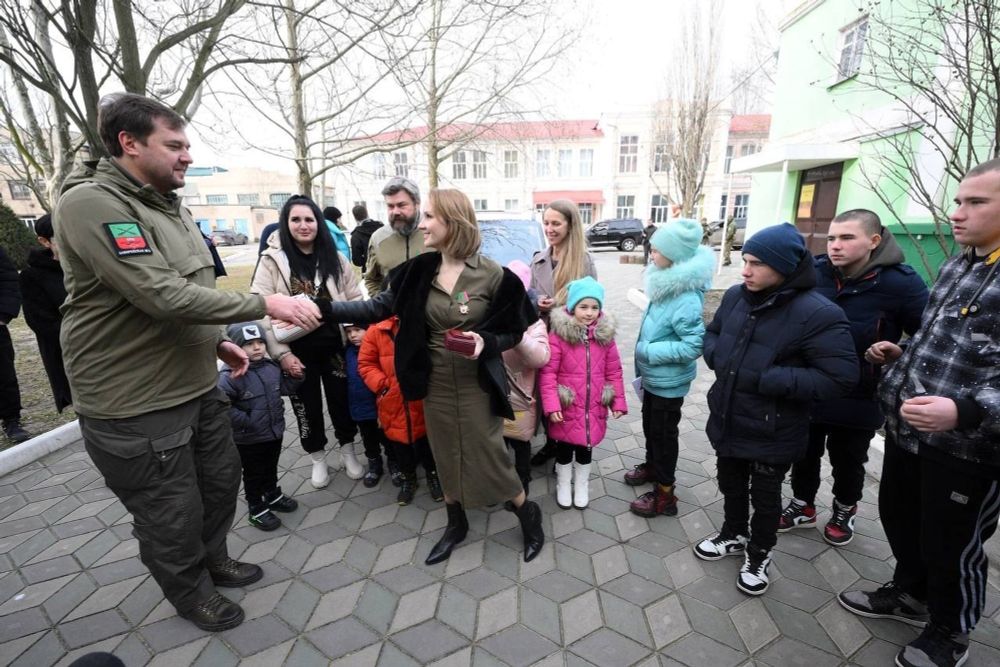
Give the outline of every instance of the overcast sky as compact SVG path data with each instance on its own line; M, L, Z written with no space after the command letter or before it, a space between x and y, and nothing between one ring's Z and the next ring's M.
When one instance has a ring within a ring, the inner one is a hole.
M547 115L561 119L597 118L603 113L642 109L663 95L665 88L663 79L671 42L676 36L678 17L683 5L707 0L580 0L590 5L587 24L577 53L554 73L550 97L546 93ZM775 23L791 0L724 0L725 12L714 20L721 22L723 33L723 62L727 72L731 62L743 59L759 3L775 14ZM238 148L227 154L213 152L194 131L192 136L193 152L197 165L245 166L252 165L292 172L291 162L260 155L254 155ZM729 82L726 74L722 81Z

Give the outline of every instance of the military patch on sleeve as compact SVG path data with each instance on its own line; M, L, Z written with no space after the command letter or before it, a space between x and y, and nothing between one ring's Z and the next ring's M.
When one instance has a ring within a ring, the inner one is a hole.
M113 249L118 257L125 257L152 254L152 251L140 226L134 222L111 222L103 225L111 241Z

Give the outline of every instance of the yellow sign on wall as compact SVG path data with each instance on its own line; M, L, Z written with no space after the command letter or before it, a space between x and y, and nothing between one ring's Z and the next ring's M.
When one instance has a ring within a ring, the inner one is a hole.
M808 218L812 217L812 206L815 194L816 183L803 184L800 190L799 201L797 215L797 219Z

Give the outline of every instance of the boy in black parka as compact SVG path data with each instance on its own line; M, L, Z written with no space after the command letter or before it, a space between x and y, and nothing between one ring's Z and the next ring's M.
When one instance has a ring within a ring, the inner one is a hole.
M858 365L847 319L841 309L817 292L813 260L796 228L787 223L766 228L755 234L743 247L743 284L729 288L705 333L704 358L717 377L708 394L710 414L706 432L717 454L718 483L724 498L725 521L719 534L700 542L694 549L698 558L715 561L731 554L745 557L737 581L737 588L750 595L761 595L769 586L768 573L781 510L781 483L791 464L804 456L808 442L809 418L813 401L844 395L853 388L858 378Z
M242 463L245 496L249 507L249 524L265 531L274 530L281 526L281 520L271 511L292 512L299 506L295 500L284 495L277 485L277 467L285 428L283 395L291 395L302 382L282 373L278 363L267 357L263 330L257 321L231 324L226 331L231 340L242 347L249 357L249 369L241 377L233 377L229 366L220 371L219 387L232 401L230 412L234 438Z

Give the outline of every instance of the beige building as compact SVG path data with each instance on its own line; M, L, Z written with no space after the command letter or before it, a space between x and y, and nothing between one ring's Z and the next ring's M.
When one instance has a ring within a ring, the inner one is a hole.
M280 210L286 200L298 191L297 178L292 174L255 168L190 167L187 172L186 185L179 193L195 219L205 233L222 229L231 229L247 235L250 240L258 239L264 226L277 221ZM325 202L333 202L333 188L325 188ZM313 194L317 202L323 201L318 192ZM345 219L350 217L349 212L341 206Z
M653 106L645 111L602 115L600 119L501 123L483 128L460 127L443 131L476 135L462 145L449 147L439 170L439 186L457 188L467 194L483 217L537 218L546 204L561 197L577 202L585 224L612 218L639 218L665 222L670 214L670 200L677 200L670 188L666 147L656 140L658 120ZM331 170L335 199L349 207L357 203L366 205L372 217L385 220L385 209L381 189L388 178L399 174L413 179L424 191L428 186L426 149L420 141L427 128L412 128L358 140L370 143L391 145L407 141L417 142L405 149L371 154L350 165ZM713 115L712 135L705 189L699 211L717 210L726 181L722 170L731 113L721 110Z

